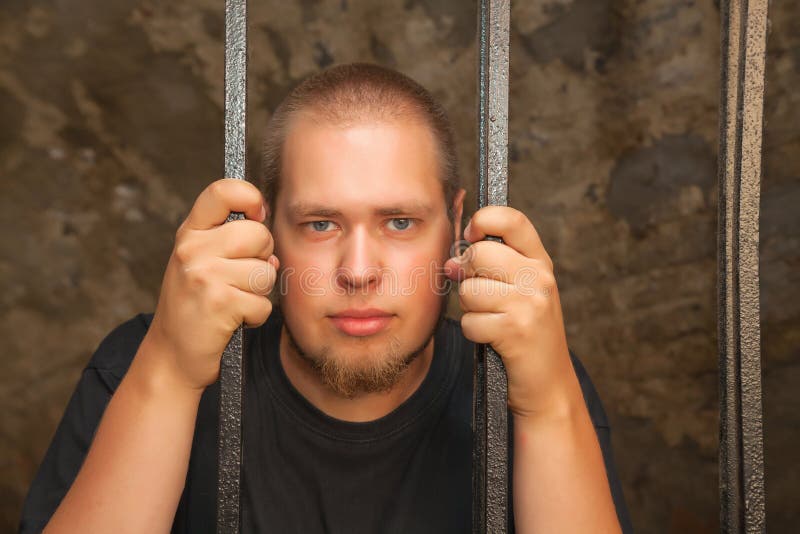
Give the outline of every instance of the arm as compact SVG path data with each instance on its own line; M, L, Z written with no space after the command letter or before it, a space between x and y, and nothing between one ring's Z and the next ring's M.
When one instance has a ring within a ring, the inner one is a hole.
M586 406L576 377L560 402L553 403L551 411L529 416L513 415L513 490L515 527L518 533L541 532L621 532L610 490L602 453L595 429Z
M463 235L472 243L461 256L448 259L444 266L445 274L459 282L459 302L463 311L461 325L465 336L476 343L490 344L502 358L508 380L508 406L513 418L513 459L514 515L516 531L522 533L620 532L598 439L582 395L581 385L571 362L553 264L530 220L521 212L505 206L487 206L475 212ZM483 240L487 235L500 237L502 242Z
M251 183L226 178L212 183L200 196L176 235L176 243L165 271L155 315L126 373L110 400L84 459L84 445L78 459L84 462L47 526L45 532L169 532L185 482L195 422L203 390L218 379L220 358L232 334L240 325L255 326L265 323L271 311L270 294L279 262L272 254L272 237L263 223L267 209L261 193ZM73 474L76 458L55 458L56 470L66 465ZM248 220L225 222L230 212L243 212ZM84 430L89 424L80 420L76 425ZM90 432L97 420L95 411Z
M202 390L174 381L163 363L169 361L156 338L148 334L143 340L130 368L111 399L102 418L89 451L75 481L45 529L46 533L71 532L169 532L185 481L196 415Z

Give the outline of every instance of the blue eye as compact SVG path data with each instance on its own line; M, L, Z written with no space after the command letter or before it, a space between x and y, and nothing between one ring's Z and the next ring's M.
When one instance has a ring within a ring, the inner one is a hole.
M408 218L393 218L390 222L394 224L396 230L405 230L410 227L412 223L412 219Z
M322 232L326 231L326 229L328 229L327 225L332 223L331 221L327 221L322 220L318 221L313 221L309 223L315 231Z

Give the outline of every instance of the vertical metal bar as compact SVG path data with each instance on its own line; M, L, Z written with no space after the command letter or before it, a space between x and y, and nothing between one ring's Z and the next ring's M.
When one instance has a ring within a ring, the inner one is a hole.
M473 426L473 533L506 533L509 525L509 510L507 376L500 356L488 345L477 345L474 360ZM479 80L478 131L479 167L478 207L507 204L508 93L509 62L510 0L479 0L478 18L479 28L479 55L478 76Z
M243 342L243 326L238 326L222 355L220 371L217 508L217 532L221 534L239 533L240 528L240 491L242 452L242 406L244 379L243 366L244 347ZM225 113L224 176L228 178L246 179L246 110L247 26L246 0L226 0L225 9L226 40L225 45ZM232 212L225 222L244 219L244 213Z
M723 533L765 532L765 503L762 422L759 298L759 213L766 37L768 0L723 0L721 5L722 23L722 72L720 116L718 239L718 290L720 386L720 519Z
M718 178L719 183L717 256L718 264L718 338L720 393L720 441L719 450L720 504L720 523L724 533L739 533L741 508L738 496L741 483L739 464L739 445L738 402L739 396L737 382L738 365L735 359L735 331L730 335L727 330L735 324L733 303L734 299L733 273L729 271L734 262L733 241L728 223L733 220L735 169L737 118L740 29L738 25L740 4L738 0L721 4L721 20L722 30L720 124Z

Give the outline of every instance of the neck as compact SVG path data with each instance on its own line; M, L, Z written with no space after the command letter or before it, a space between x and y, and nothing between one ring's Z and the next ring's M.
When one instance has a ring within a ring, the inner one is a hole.
M291 384L314 406L330 417L349 422L364 422L376 420L390 413L409 398L418 388L427 374L433 358L434 338L431 339L422 352L409 366L402 375L401 379L388 391L376 393L365 393L352 398L343 397L324 384L319 376L304 359L299 356L288 341L288 334L282 326L279 352L281 364Z

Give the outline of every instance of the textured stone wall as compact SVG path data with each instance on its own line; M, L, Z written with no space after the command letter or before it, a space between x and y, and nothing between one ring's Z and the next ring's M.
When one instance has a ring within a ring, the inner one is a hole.
M592 373L611 418L618 465L638 532L713 532L718 530L715 250L719 11L713 0L519 0L514 2L511 77L511 204L528 213L555 262L570 344ZM153 311L175 230L201 189L222 173L223 0L4 0L0 7L0 385L0 531L13 531L24 495L83 366L106 332L139 311ZM475 9L463 0L302 1L267 0L250 3L250 167L258 169L258 142L266 118L288 89L309 74L334 63L366 59L398 68L428 86L449 110L458 132L458 152L474 210ZM789 531L799 518L794 497L800 472L793 445L799 437L800 329L800 183L800 9L794 0L773 0L769 46L761 239L762 298L768 522L772 531Z

